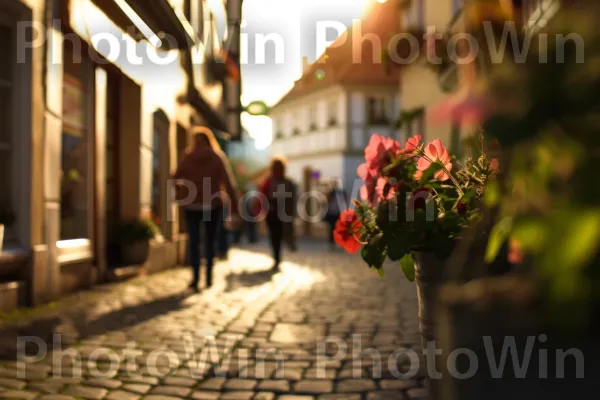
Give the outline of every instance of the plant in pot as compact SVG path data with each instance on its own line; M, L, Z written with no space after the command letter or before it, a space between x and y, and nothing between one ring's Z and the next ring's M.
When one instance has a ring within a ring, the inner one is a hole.
M2 207L0 210L0 252L2 252L4 240L5 229L13 224L15 220L15 216L13 212L7 207Z
M121 255L121 262L125 265L140 265L145 263L148 257L150 241L158 234L158 228L152 220L148 219L133 219L120 224L118 231L118 235Z
M433 303L444 269L444 262L450 254L464 227L480 217L479 204L487 184L494 174L492 164L484 154L476 160L470 159L463 164L458 163L438 139L426 144L421 143L420 135L413 136L404 146L390 138L373 135L365 151L365 163L359 166L357 173L364 183L360 191L361 201L355 200L355 209L344 212L336 224L335 241L347 251L353 253L360 251L365 262L383 277L383 266L386 259L399 263L409 281L416 280L419 304L420 328L424 344L433 339L431 314Z
M473 229L491 228L486 240L462 241L467 247L457 251L449 265L457 268L470 258L468 274L464 273L440 289L439 335L444 355L466 347L481 361L491 349L500 350L510 342L512 355L532 355L524 367L496 369L480 361L476 376L463 380L444 378L443 400L479 400L484 392L486 399L559 399L588 396L597 386L597 377L600 373L600 351L597 341L600 330L600 193L597 183L600 160L600 99L598 95L600 75L590 72L591 65L600 53L600 36L594 16L600 12L600 5L588 4L589 12L560 11L537 36L526 38L532 46L523 60L505 56L502 63L491 66L486 75L481 77L483 92L477 93L487 112L483 125L487 135L498 140L504 153L500 160L502 178L488 186L485 203L489 209L486 224ZM569 35L579 36L580 41L562 41ZM583 42L587 59L583 63ZM491 267L503 263L503 269ZM456 367L464 372L465 365Z

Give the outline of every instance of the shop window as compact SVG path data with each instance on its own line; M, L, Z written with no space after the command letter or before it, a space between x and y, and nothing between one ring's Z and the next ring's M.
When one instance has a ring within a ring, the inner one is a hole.
M13 206L11 196L13 192L11 189L12 182L10 170L12 172L11 163L14 155L12 138L13 134L12 121L13 107L12 100L14 80L14 73L13 46L14 32L11 26L3 24L0 19L0 214L13 211Z
M86 71L88 65L85 58L75 52L80 53L80 49L73 50L65 41L64 55L63 106L62 142L61 178L61 216L60 239L63 240L85 238L90 238L90 233L88 224L91 198L89 185L91 181L90 176L93 159L90 155L90 133L88 127L87 96L89 92Z

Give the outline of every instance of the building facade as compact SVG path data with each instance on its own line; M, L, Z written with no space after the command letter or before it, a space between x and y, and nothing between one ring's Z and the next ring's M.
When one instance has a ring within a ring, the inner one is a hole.
M454 80L456 72L455 64L442 73L435 70L424 62L417 61L401 66L402 83L400 87L400 91L403 102L403 108L415 117L405 120L403 130L408 135L419 133L425 142L438 138L454 153L458 153L461 139L460 127L454 125L450 122L437 121L432 114L436 105L440 104L451 96L451 91L443 91L444 80ZM406 9L401 19L402 30L405 31L444 34L462 6L462 0L413 0Z
M15 222L8 229L0 259L0 301L3 309L50 301L64 294L114 278L116 232L120 223L129 219L152 218L161 230L151 243L150 256L146 264L134 269L152 272L173 266L184 258L186 237L168 186L168 179L189 143L189 128L195 125L206 125L225 132L229 129L223 107L224 87L232 77L211 64L224 49L210 37L218 37L211 19L214 12L226 13L225 6L215 11L202 0L159 0L151 4L138 0L4 0L0 5L0 52L6 52L0 60L0 82L4 126L0 148L4 152L0 188L3 195L1 205L15 214Z
M274 139L270 149L273 155L284 155L288 161L288 174L304 191L320 181L338 180L349 195L357 196L360 186L355 172L364 159L364 150L373 133L401 139L396 124L400 109L400 97L397 90L399 77L386 73L381 61L381 50L388 35L397 32L400 9L395 2L375 3L360 25L361 34L350 29L336 40L314 64L310 65L304 60L303 73L292 89L268 112L273 124Z

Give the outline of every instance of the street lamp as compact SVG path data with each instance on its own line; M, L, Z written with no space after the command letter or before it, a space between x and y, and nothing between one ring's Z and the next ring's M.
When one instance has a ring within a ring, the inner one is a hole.
M266 116L270 109L266 104L266 103L262 101L251 101L247 106L243 107L242 111L247 113L253 116Z

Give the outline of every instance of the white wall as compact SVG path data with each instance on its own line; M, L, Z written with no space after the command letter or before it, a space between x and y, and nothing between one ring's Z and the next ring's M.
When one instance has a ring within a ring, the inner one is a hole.
M303 181L304 171L306 167L311 167L313 171L321 171L321 178L325 180L344 177L344 162L342 154L331 154L329 155L319 155L304 157L306 158L288 160L287 172L289 177L293 180L301 187Z

